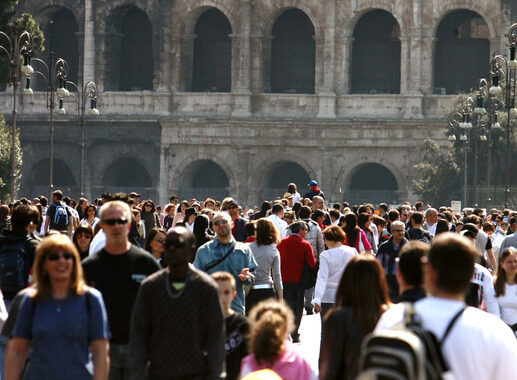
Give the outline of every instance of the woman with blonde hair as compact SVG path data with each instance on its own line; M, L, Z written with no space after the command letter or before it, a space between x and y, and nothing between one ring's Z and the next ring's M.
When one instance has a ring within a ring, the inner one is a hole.
M101 294L97 290L86 286L84 280L78 252L74 244L65 234L55 234L45 238L37 248L33 268L33 285L27 292L21 302L11 340L6 350L5 365L6 380L20 380L23 371L23 379L92 379L92 375L86 367L89 363L88 352L91 345L93 365L93 380L106 380L109 366L108 349L110 335L108 327L107 316ZM30 349L30 359L24 371L23 369Z
M260 303L250 311L250 327L249 350L251 354L245 357L242 362L241 373L241 378L252 372L263 369L271 369L284 380L314 380L318 378L316 374L307 361L294 347L294 345L288 340L289 332L293 330L294 322L294 316L290 309L285 303L273 300L268 300Z

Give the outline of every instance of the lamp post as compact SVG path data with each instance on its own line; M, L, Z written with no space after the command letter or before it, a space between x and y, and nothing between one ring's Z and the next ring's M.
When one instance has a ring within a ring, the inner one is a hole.
M87 82L81 89L75 83L68 81L65 83L71 85L77 89L78 94L77 98L79 119L81 135L81 149L80 172L80 190L81 196L84 196L84 148L85 112L86 104L88 97L90 100L90 108L88 112L89 115L95 116L99 115L99 111L96 107L97 97L97 88L96 84L92 81Z
M11 163L10 186L10 195L12 203L15 199L16 155L16 107L16 98L20 71L24 74L32 74L33 70L30 64L30 54L32 50L32 37L30 33L26 31L20 33L16 24L13 26L13 36L12 41L5 32L0 31L0 39L6 39L8 43L8 49L0 44L0 51L6 54L11 68L10 73L10 83L13 88L12 126L11 135ZM20 58L23 54L23 63L20 68Z
M56 93L59 101L59 105L58 114L65 114L66 112L63 107L63 98L69 96L69 93L65 86L67 74L68 74L68 64L64 59L60 58L55 59L54 52L50 52L50 66L40 59L36 58L32 58L32 62L37 62L43 66L45 70L45 74L41 71L34 71L33 73L41 76L47 82L47 107L49 110L49 199L52 199L53 185L53 145L54 123L54 110L56 106ZM24 90L24 95L32 95L33 92L30 86L31 76L29 73L26 79L26 87ZM58 83L58 87L56 91L56 79Z
M468 156L469 146L468 142L469 138L468 136L473 127L471 120L471 118L474 108L474 100L470 97L463 102L461 114L460 111L452 115L449 121L448 140L453 144L457 139L456 134L459 134L459 140L463 143L464 157L463 196L463 204L466 208L468 199L467 189L468 183Z

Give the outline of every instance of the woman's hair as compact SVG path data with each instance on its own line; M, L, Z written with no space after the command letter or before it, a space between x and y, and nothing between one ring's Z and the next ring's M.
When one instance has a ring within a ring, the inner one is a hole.
M185 205L186 208L190 207L189 206L188 202L186 200L182 200L184 201L181 201L178 205L176 209L176 213L181 213L181 206L184 205Z
M144 248L147 252L152 253L151 245L151 241L155 238L156 235L161 232L161 233L165 234L165 237L167 235L167 231L165 229L157 227L153 227L148 234L148 235L146 239Z
M435 236L441 234L439 233L449 232L449 226L447 220L443 219L439 219L437 222L435 234Z
M385 219L377 215L373 215L372 217L372 221L377 227L381 226L382 227L386 226L387 222Z
M370 227L370 217L369 215L365 213L362 213L358 215L358 219L357 223L359 227L360 228L366 232L369 232L373 234L373 230Z
M259 303L252 309L249 316L250 328L249 351L252 352L258 364L267 364L272 365L278 356L282 351L284 342L289 332L293 330L294 322L293 313L285 303L274 300L267 300Z
M334 308L344 307L348 307L352 308L352 314L359 328L363 334L369 334L374 328L384 310L385 306L389 305L388 291L384 273L382 268L377 260L369 255L359 255L352 258L345 268L337 290Z
M336 242L340 242L344 243L346 239L346 235L340 227L336 225L333 225L328 227L323 230L323 236L325 240Z
M89 223L85 222L81 222L77 228L74 232L72 239L73 243L78 250L79 252L79 248L77 242L77 235L80 233L86 233L90 235L90 243L94 236L94 233L92 228Z
M495 296L497 297L506 295L505 294L506 274L504 269L501 264L505 261L508 256L513 255L517 255L517 248L509 247L505 249L500 253L498 268L497 266L496 278L494 281ZM517 274L514 280L517 281Z
M33 267L33 290L30 295L33 299L41 300L50 298L52 290L49 275L45 272L43 267L49 253L54 252L58 250L62 250L73 254L73 266L69 288L71 292L77 295L82 295L84 292L85 284L79 254L75 246L68 236L61 234L53 234L44 238L36 250L35 255L35 259Z
M149 212L154 212L156 211L156 207L154 202L151 200L145 200L147 201L143 202L142 208L142 212L146 212L145 210L145 206L147 205L151 205L151 211Z
M264 218L260 218L255 222L256 240L257 245L265 245L276 244L280 241L278 232L276 228L273 223L269 220Z
M167 215L171 209L175 208L174 204L168 204L164 207L164 211Z
M345 215L345 223L344 232L345 232L348 239L348 245L354 247L358 236L357 216L354 213L350 212Z
M295 183L289 183L288 185L287 192L291 194L295 194L297 191L297 187Z

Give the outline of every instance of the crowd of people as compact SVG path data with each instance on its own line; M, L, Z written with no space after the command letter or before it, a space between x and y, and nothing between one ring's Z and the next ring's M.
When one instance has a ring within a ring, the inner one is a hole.
M140 194L104 194L93 202L81 197L77 202L56 189L50 202L43 196L0 205L0 288L4 299L0 304L0 320L3 324L0 345L1 379L235 379L239 378L326 379L354 379L365 370L361 347L372 334L395 328L405 319L405 305L412 302L424 328L432 332L441 343L446 365L456 379L514 379L517 368L517 213L510 210L464 209L460 215L448 207L434 208L421 202L405 203L391 209L385 204L350 205L346 202L330 204L314 179L302 197L293 183L281 198L248 208L231 197L220 200L180 200L174 194L163 208L152 200L140 200ZM322 323L319 368L313 368L296 347L301 340L299 328L303 314L320 313Z

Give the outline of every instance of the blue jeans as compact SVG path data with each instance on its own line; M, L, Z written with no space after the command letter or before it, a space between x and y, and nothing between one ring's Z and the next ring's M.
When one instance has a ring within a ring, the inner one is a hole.
M126 343L125 345L119 344L114 344L110 343L110 363L109 380L125 380L129 379L130 374L129 357L129 347Z

